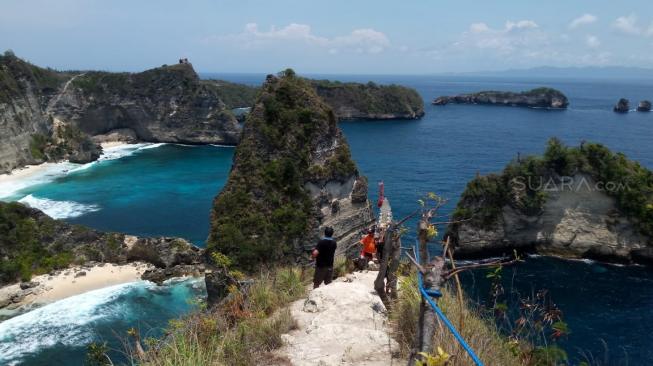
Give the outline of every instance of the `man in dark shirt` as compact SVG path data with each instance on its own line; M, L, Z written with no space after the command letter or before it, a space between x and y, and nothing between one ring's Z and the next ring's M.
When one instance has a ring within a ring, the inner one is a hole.
M313 251L312 255L316 262L315 266L314 283L314 288L318 288L323 281L327 285L332 283L334 256L337 245L336 241L333 237L334 230L330 227L326 227L324 232L325 237L320 240Z

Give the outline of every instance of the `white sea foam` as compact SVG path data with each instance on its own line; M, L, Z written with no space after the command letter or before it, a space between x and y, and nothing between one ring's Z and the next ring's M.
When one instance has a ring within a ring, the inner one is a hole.
M137 150L144 150L148 149L157 148L165 145L168 143L154 143L150 144L143 144L146 145L141 147Z
M0 364L18 364L22 356L50 347L60 344L68 346L79 346L93 341L92 323L101 320L124 316L120 310L112 306L103 310L101 305L109 303L124 294L140 286L150 287L154 285L143 281L135 282L108 287L58 301L0 323Z
M211 146L218 147L235 148L235 146L231 145L214 144L210 144Z
M19 202L40 210L49 216L55 219L61 219L78 217L87 213L100 210L99 206L90 204L86 204L70 201L58 201L45 198L38 198L31 195L26 196L19 200Z
M103 149L103 153L97 161L102 161L119 159L124 157L129 156L141 150L149 149L159 147L165 144L162 143L140 143L136 144L127 144L107 147Z
M42 164L35 169L27 174L23 174L17 173L15 178L10 175L0 179L0 199L13 198L19 191L32 186L51 182L68 174L83 171L103 161L115 160L129 156L143 150L156 148L166 144L162 143L140 143L138 144L127 144L114 146L105 148L102 154L97 161L84 164L78 164L67 162Z
M25 171L19 171L12 175L5 175L0 181L0 199L9 198L15 195L20 190L36 185L47 183L67 174L70 170L79 166L80 165L67 162L60 163L46 163Z

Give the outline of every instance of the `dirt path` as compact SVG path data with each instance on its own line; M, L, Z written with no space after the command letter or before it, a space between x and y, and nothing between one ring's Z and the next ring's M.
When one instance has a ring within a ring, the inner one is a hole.
M314 366L349 365L372 366L403 365L405 361L392 358L393 353L397 354L398 346L390 336L388 322L382 302L373 289L373 283L377 272L356 272L333 282L327 286L323 286L310 292L307 299L297 301L290 306L293 317L298 323L298 329L283 335L286 345L277 352L280 356L289 360L293 366Z

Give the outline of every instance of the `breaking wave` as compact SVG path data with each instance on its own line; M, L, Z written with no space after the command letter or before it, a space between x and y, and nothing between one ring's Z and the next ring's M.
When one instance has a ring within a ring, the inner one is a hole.
M30 194L17 201L33 208L39 209L49 216L55 219L62 219L78 217L90 212L100 211L100 207L96 205L86 204L70 201L57 201L45 198L37 198Z
M139 287L152 285L142 281L108 287L58 301L0 323L0 364L18 364L23 356L36 352L44 348L53 347L57 345L72 346L79 346L93 341L93 333L89 328L96 322L105 318L121 317L119 305L102 306L113 302L122 295Z

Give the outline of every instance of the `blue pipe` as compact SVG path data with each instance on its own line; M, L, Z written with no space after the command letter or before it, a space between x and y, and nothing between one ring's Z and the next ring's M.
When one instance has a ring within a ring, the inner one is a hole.
M422 273L418 271L418 286L422 296L429 304L461 345L473 360L476 366L485 366L472 349L466 342L453 325L434 301L431 297L440 297L441 293L430 290L428 292L423 286ZM420 263L419 251L417 247L415 247L415 258L418 263Z

